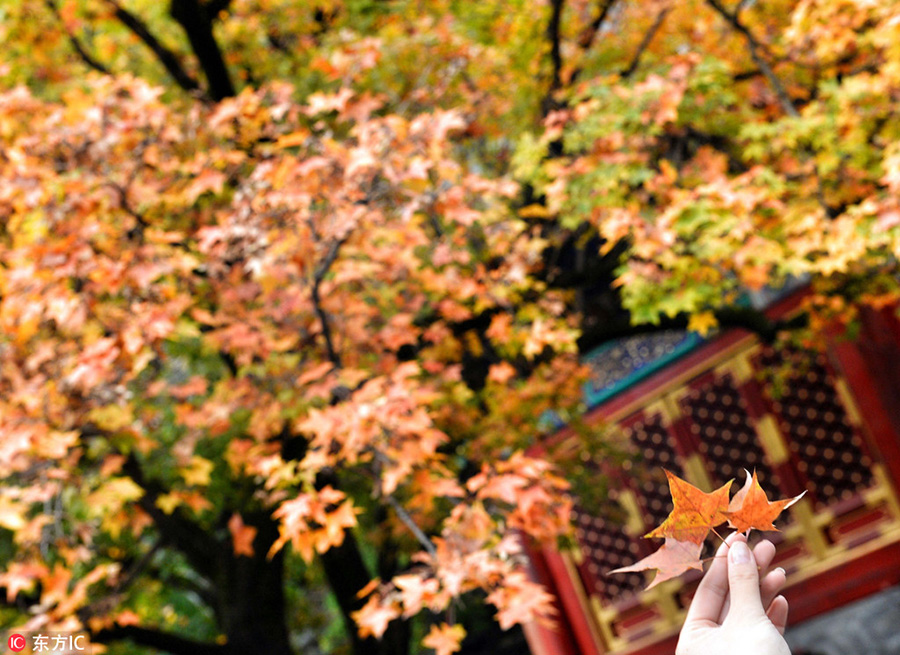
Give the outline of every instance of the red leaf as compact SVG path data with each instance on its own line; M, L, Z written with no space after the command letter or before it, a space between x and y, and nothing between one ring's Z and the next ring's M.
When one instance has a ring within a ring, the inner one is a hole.
M743 533L751 529L771 531L778 531L773 522L780 515L782 511L795 503L804 495L805 491L794 498L770 501L759 484L756 472L752 473L752 479L749 472L745 471L748 475L744 486L733 498L726 513L730 526Z
M663 537L695 544L702 544L710 529L725 521L725 512L728 508L728 497L731 481L712 493L706 493L666 470L674 507L668 518L656 529L648 533L645 537Z
M654 553L630 566L620 568L609 572L614 573L636 572L651 569L657 569L657 573L653 580L646 588L649 589L664 581L674 578L688 570L693 569L702 570L702 562L699 557L702 548L702 544L685 541L680 541L667 537L663 546Z
M228 522L228 528L231 533L233 542L234 552L235 556L242 556L253 557L254 553L253 542L257 533L257 528L245 525L242 518L239 514L235 513Z

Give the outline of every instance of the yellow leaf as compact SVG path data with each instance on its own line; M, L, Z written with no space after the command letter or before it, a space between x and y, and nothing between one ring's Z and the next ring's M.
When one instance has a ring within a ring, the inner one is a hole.
M104 483L96 490L87 496L86 501L89 513L93 516L101 516L113 513L121 509L124 504L139 499L145 491L128 477L119 477L111 479Z
M715 329L718 325L718 321L712 312L708 311L697 314L693 314L690 318L688 325L688 330L695 332L704 337L708 335L711 330Z
M207 486L210 481L210 476L214 466L212 462L202 457L196 455L191 458L190 466L181 469L181 474L187 484L193 486Z
M545 206L538 204L531 204L520 209L518 213L521 218L546 218L551 216L551 212Z
M163 511L167 515L172 513L182 502L179 496L170 492L169 494L162 495L157 498L156 503L157 507Z
M6 497L0 497L0 527L13 531L21 529L26 523L24 516L24 507L17 503Z
M133 414L130 405L106 405L106 406L94 408L88 413L88 418L102 430L110 432L121 430L129 426L133 420Z

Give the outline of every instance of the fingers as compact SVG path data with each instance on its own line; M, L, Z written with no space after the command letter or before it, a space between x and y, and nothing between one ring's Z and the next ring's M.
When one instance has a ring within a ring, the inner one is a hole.
M761 579L760 585L762 605L766 608L779 592L785 582L782 569L778 569L781 573L773 575L774 571L766 573L768 567L774 559L775 553L775 546L769 540L762 540L753 549L754 558L756 559ZM730 606L730 599L727 593L717 622L721 624L725 619Z
M761 540L753 549L753 553L761 575L765 572L773 561L776 550L771 541L767 540Z
M767 571L774 558L775 552L775 547L769 540L763 540L754 547L753 553L758 565L758 569L760 573L760 591L762 606L767 609L784 586L786 577L784 570L780 568Z
M766 613L769 619L782 636L785 631L788 612L788 603L784 596L778 595L770 604Z
M745 613L747 606L745 601L750 600L751 613L759 617L767 607L766 614L779 620L782 631L786 622L787 602L779 593L786 583L785 571L780 568L767 571L774 558L775 546L767 540L763 540L753 548L750 562L755 562L752 572L744 568L742 563L729 561L731 546L738 541L746 544L745 537L736 533L729 536L720 547L709 569L698 587L687 616L686 622L707 622L716 625L723 623L730 609L734 589L730 587L729 574L736 575L739 588L743 579L756 579L754 593L748 593L745 585L744 600L740 613Z
M760 590L762 606L768 608L772 603L786 583L786 576L784 570L780 568L776 568L765 575L760 583Z
M709 622L717 625L728 594L727 554L730 543L734 541L736 535L732 533L718 549L709 569L700 583L692 601L686 620L686 625L693 622Z
M731 611L729 611L727 621L734 617L738 620L756 620L764 615L764 609L762 603L759 573L757 569L757 562L744 537L740 535L731 545L728 554L728 576Z

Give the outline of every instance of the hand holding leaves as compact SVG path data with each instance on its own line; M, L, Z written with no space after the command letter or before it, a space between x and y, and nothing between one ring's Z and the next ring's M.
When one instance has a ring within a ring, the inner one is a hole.
M690 569L703 569L700 554L703 542L711 531L721 538L715 531L716 527L727 520L730 527L738 531L748 533L751 529L766 530L777 530L773 523L783 510L797 502L806 492L793 498L774 501L769 501L758 480L756 473L747 472L747 479L744 485L729 502L730 481L712 493L706 493L665 469L668 480L674 507L671 513L661 525L647 534L645 538L665 538L665 544L651 555L630 566L615 569L609 573L620 573L656 569L657 573L648 589L666 580L676 577Z

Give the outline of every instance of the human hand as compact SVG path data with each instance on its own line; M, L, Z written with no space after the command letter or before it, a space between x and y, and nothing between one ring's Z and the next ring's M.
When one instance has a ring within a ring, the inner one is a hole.
M785 584L785 572L779 568L766 572L776 552L772 542L762 541L751 552L743 535L735 533L729 536L719 549L710 568L698 587L679 638L675 655L790 655L790 650L783 637L788 611L787 600L778 593Z

